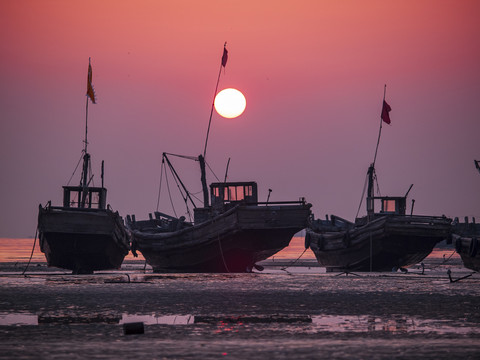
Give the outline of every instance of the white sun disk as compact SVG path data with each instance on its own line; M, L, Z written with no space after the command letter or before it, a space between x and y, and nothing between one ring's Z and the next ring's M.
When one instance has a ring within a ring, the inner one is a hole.
M214 106L218 114L226 118L235 118L241 115L244 111L246 107L246 99L244 95L238 90L233 88L228 88L219 92L216 96L214 102Z

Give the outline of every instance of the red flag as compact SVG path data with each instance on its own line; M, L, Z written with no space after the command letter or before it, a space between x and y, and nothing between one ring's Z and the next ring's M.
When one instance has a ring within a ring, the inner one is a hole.
M87 91L86 95L89 97L93 104L96 104L96 101L94 89L92 83L92 68L90 62L90 58L89 60L88 74L87 81Z
M389 115L390 110L391 112L391 107L387 104L385 100L383 100L383 105L382 109L381 118L385 123L390 124L391 122Z
M228 52L226 48L227 47L224 47L224 51L223 53L221 62L223 67L225 67L228 59Z

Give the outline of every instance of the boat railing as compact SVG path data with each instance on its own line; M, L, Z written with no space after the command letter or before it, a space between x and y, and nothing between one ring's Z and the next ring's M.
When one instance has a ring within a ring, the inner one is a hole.
M152 214L149 214L149 220L138 220L137 222L135 215L127 215L126 217L125 224L128 229L132 231L138 230L144 232L152 232L156 233L161 232L169 232L176 231L182 229L186 227L190 227L193 225L186 221L184 216L177 218L158 212L154 212L155 217L152 217Z
M305 199L301 199L303 200L293 201L274 201L262 202L246 203L246 205L252 205L257 206L262 205L266 206L273 205L306 205L306 203Z
M77 212L105 212L105 209L93 208L83 208L71 207L53 206L49 206L44 208L47 210L50 210L48 209L55 210L71 210Z

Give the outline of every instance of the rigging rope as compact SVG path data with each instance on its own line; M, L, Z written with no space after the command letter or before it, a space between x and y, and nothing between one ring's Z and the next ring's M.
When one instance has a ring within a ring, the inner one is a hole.
M82 161L84 150L82 150L80 158L70 178L67 183L67 187L70 183L70 182L75 174L81 161Z
M163 176L164 167L165 165L163 160L162 158L161 170L161 174L160 178L158 194L157 201L156 211L158 211L159 207L160 197L161 193L161 189Z
M218 178L211 168L209 164L205 161L206 164L209 169L217 180L219 182L220 182L219 178Z
M187 194L183 195L185 194L183 193L179 183L177 177L174 176L173 179L174 177L175 182L180 193L185 203L186 208L188 216L191 222L191 214L188 205L188 199ZM172 168L172 166L173 165L169 164L169 167Z
M359 217L358 216L361 206L363 202L363 200L365 193L368 180L368 175L367 173L365 180L363 189L360 202L359 204L355 218L355 219Z
M165 177L167 186L168 193L169 195L170 201L172 208L173 211L175 216L175 217L179 218L178 217L176 213L175 209L171 195L171 193L169 185L167 173L165 173Z

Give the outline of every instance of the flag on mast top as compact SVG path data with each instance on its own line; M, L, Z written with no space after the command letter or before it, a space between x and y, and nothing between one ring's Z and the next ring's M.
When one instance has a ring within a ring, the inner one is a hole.
M226 48L226 43L225 41L224 49L222 57L221 63L224 68L226 67L226 65L228 58L228 50Z
M381 118L385 123L390 124L391 122L389 115L389 113L391 110L391 108L385 100L383 100L382 112L381 113Z
M96 98L94 89L92 83L92 69L90 61L90 57L89 59L88 73L87 80L87 91L86 95L89 97L93 104L96 104Z

